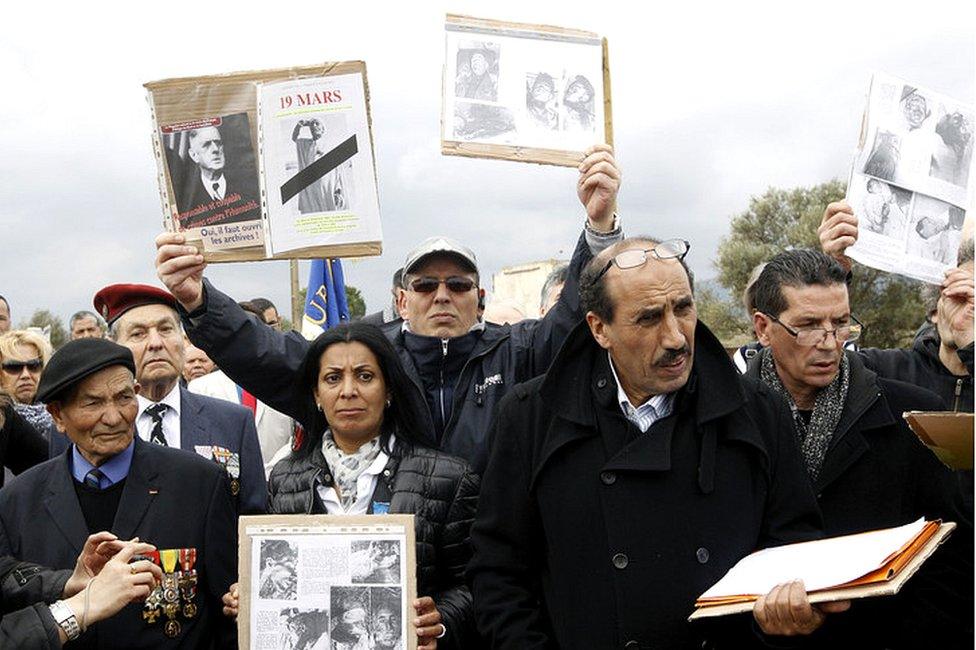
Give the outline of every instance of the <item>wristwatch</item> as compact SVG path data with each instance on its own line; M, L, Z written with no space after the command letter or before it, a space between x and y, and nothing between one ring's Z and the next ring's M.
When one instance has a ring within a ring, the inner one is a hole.
M63 601L59 600L49 605L50 612L58 625L65 633L69 641L77 639L81 634L81 630L75 615L70 608Z

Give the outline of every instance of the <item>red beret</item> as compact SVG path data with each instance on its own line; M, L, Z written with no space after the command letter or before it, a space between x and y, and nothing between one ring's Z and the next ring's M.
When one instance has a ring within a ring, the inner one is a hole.
M116 284L105 287L95 294L93 304L96 310L110 325L127 311L136 307L153 304L162 304L177 309L177 302L174 296L168 292L153 286L140 284Z

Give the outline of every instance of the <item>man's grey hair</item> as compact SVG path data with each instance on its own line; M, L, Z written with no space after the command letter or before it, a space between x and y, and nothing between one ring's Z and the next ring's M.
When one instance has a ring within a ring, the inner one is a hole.
M795 249L779 253L768 261L754 284L754 306L757 311L770 316L777 317L789 307L782 290L786 286L797 288L814 285L827 286L838 284L846 284L847 274L837 261L820 251L809 249Z
M957 266L960 266L968 262L974 262L974 237L969 237L961 242L957 256Z
M97 314L93 312L85 310L81 310L72 315L69 320L69 330L72 330L77 322L84 319L90 318L94 319L98 327L103 330L105 329L105 324L103 319Z
M549 294L551 290L554 286L565 284L568 273L568 263L560 263L548 274L541 289L540 296L540 307L545 305Z

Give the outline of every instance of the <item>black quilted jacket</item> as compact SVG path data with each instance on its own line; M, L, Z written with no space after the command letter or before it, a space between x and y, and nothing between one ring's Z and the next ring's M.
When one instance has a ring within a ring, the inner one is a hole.
M380 478L386 481L391 495L389 514L415 514L415 523L418 594L433 598L448 630L447 635L438 641L438 648L475 648L480 645L476 635L471 596L464 580L464 571L471 554L469 531L476 509L480 480L463 460L425 448L413 448L400 457L391 457ZM332 476L320 448L316 447L311 457L303 458L288 457L276 464L269 478L269 512L277 514L304 513L324 513L325 509L317 493L317 485L332 485Z

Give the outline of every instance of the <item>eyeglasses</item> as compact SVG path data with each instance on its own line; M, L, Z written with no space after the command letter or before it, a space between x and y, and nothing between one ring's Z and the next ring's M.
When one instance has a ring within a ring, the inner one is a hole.
M472 290L477 285L474 281L468 278L460 276L452 276L442 280L437 278L427 277L416 278L409 283L410 290L420 293L426 294L435 292L441 284L445 284L448 290L453 293L464 293Z
M850 319L854 322L829 330L822 328L806 328L797 330L792 328L773 316L764 314L768 318L778 324L794 337L798 345L806 347L817 346L832 334L837 342L844 343L857 340L863 332L864 326L852 315Z
M664 241L649 249L633 249L624 251L611 258L596 277L594 283L602 277L614 264L621 269L628 269L642 266L648 260L648 253L658 260L676 259L680 261L684 259L690 247L689 242L679 239L673 239Z
M3 370L8 373L14 375L21 374L26 367L32 373L42 371L43 363L39 357L28 361L3 361L1 365Z

